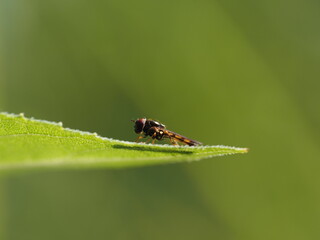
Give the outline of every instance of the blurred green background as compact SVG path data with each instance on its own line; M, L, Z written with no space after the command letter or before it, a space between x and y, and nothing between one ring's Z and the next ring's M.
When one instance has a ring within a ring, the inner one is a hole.
M144 116L158 119L175 131L210 145L219 144L251 148L249 154L211 159L193 163L120 170L95 170L30 172L0 176L0 239L10 240L67 239L314 239L320 239L320 161L320 113L319 109L320 69L320 2L315 0L241 1L230 0L198 1L58 0L0 0L0 110L15 113L23 112L29 117L63 122L64 126L98 133L103 136L126 140L135 140L131 119Z

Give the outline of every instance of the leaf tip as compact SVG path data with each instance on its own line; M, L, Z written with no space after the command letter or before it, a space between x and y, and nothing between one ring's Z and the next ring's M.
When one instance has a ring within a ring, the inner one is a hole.
M249 148L243 148L242 151L242 153L248 153L249 152Z

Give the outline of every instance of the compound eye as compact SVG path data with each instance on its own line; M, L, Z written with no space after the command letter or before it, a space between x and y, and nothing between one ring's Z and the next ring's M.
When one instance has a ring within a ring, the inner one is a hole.
M142 119L137 119L135 122L134 131L138 134L142 132L145 125L146 119L144 118L140 118Z

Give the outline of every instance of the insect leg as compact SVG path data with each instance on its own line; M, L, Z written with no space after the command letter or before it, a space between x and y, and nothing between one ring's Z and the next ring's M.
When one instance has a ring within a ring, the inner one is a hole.
M139 142L140 139L145 138L145 136L141 136L141 135L137 137L136 142Z
M152 144L154 144L157 136L157 132L154 132L152 136L150 137L154 140L152 140Z
M156 132L154 132L147 140L145 143L147 143L151 141L152 139L152 143L154 143L155 135L156 137Z
M174 145L179 145L175 139L171 137L170 138L170 142Z

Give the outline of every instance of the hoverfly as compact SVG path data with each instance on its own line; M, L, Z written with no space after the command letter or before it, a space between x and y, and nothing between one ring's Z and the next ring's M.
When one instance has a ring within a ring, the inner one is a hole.
M195 146L203 144L199 142L191 139L166 129L165 125L153 120L144 118L140 118L136 120L130 120L135 123L134 125L134 129L135 133L139 134L143 134L144 135L140 135L137 139L137 143L141 138L151 137L150 140L152 139L152 143L154 143L156 139L157 140L162 140L165 138L169 138L170 142L175 145L178 145L178 142L184 144L191 146Z

